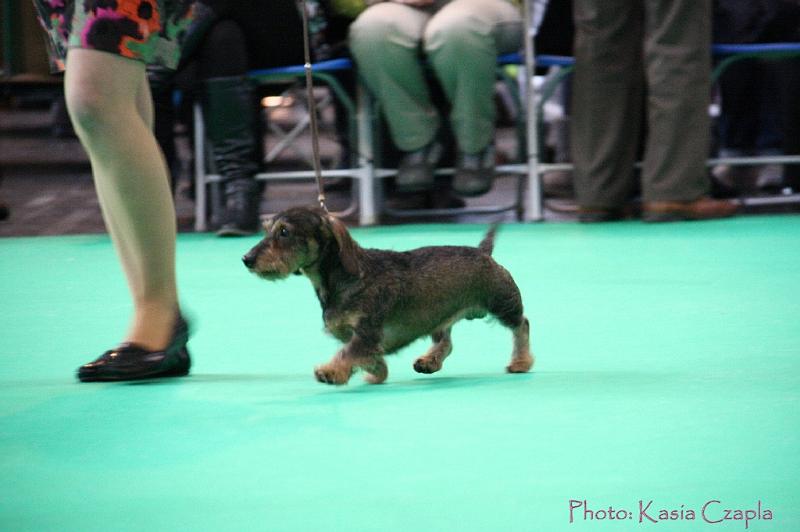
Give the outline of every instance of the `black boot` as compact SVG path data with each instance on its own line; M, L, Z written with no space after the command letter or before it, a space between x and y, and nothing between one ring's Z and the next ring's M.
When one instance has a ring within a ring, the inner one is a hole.
M251 235L258 232L260 224L259 217L259 207L261 195L261 189L253 178L241 178L224 182L223 189L223 203L219 226L216 232L217 236L242 236Z
M259 228L259 208L261 191L253 176L258 170L258 158L260 151L257 140L256 116L257 112L252 88L245 78L237 76L208 79L205 83L203 100L206 135L210 144L211 154L217 171L222 177L223 200L218 219L217 234L222 236L254 234Z

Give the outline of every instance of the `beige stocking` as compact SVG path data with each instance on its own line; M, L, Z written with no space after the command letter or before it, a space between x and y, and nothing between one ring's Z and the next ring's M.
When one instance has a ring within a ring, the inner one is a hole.
M90 158L96 188L105 222L122 264L134 303L134 316L126 340L140 344L149 349L162 349L169 342L178 307L175 277L175 248L176 222L167 166L152 131L153 113L148 84L143 63L105 52L72 48L68 54L65 81L65 94L69 112L78 135Z

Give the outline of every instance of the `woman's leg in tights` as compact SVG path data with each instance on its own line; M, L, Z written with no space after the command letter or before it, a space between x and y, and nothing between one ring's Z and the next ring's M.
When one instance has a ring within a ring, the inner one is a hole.
M106 225L121 261L134 303L134 315L126 339L151 350L162 349L169 343L178 310L175 270L175 249L176 223L167 167L152 132L153 110L143 63L112 54L93 50L71 49L68 54L65 81L65 92L68 108L77 133L90 158L95 185Z

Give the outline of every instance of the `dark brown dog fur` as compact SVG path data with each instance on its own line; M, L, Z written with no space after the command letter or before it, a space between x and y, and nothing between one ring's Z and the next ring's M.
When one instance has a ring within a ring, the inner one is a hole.
M414 362L414 369L421 373L435 373L452 350L450 334L453 324L462 319L482 318L489 313L513 331L514 343L512 355L507 371L515 373L528 371L534 363L529 348L529 322L524 316L519 289L508 272L491 258L495 228L490 230L478 247L444 246L426 247L404 252L361 248L352 238L343 223L318 208L291 208L276 215L265 224L266 236L242 258L249 270L265 280L278 280L293 274L303 274L311 280L321 304L326 329L346 345L327 363L316 368L315 374L320 383L345 384L357 369L365 370L367 382L382 383L389 374L383 356L393 353L422 336L432 336L433 346Z

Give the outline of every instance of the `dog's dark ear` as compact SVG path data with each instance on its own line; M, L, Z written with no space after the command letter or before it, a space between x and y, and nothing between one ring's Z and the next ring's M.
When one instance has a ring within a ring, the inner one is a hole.
M361 271L359 256L360 248L357 243L353 240L346 227L341 221L331 215L327 215L326 218L339 249L339 258L345 270L352 275L360 275Z

